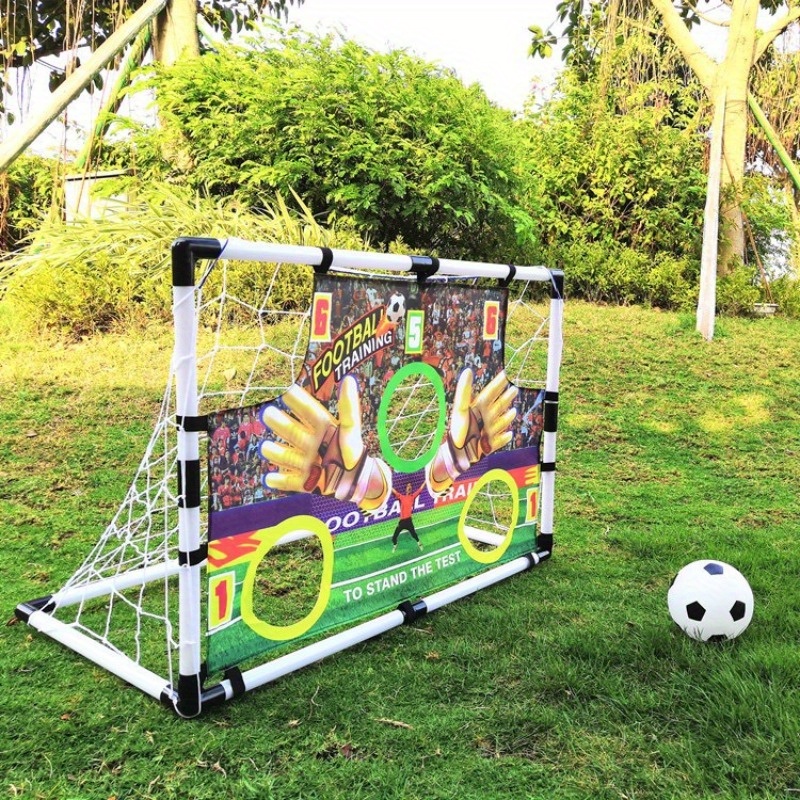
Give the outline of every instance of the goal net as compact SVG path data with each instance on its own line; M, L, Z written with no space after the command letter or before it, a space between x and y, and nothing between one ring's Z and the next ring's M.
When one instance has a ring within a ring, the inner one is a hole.
M134 479L114 518L73 576L55 594L18 605L17 616L187 717L540 563L552 552L554 478L563 281L560 271L442 259L186 237L173 243L175 346L160 413Z

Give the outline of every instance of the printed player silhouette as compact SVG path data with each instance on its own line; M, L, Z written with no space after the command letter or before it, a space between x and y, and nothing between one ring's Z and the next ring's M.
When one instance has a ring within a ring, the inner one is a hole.
M400 517L392 537L393 551L396 550L399 534L404 530L408 531L417 543L420 550L424 548L420 541L413 522L412 517L414 502L416 498L422 491L425 486L424 481L415 492L411 492L412 487L411 483L407 483L405 494L398 493L393 487L392 492L400 503Z

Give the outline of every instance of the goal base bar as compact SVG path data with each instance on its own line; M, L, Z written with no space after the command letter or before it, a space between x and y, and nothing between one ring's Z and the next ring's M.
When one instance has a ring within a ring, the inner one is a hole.
M411 624L424 615L540 564L551 556L550 550L540 549L416 601L407 601L396 609L244 672L235 667L228 670L224 679L217 684L202 690L196 716L205 710L216 706L359 643L364 642L403 624ZM49 596L19 604L14 612L17 618L167 706L171 708L180 716L184 716L179 692L167 680L136 663L125 655L52 616L53 604Z
M85 634L76 628L51 616L48 597L17 605L15 612L17 617L41 633L46 635L149 695L157 699L163 699L165 692L170 693L169 683L162 677L141 666L120 652Z

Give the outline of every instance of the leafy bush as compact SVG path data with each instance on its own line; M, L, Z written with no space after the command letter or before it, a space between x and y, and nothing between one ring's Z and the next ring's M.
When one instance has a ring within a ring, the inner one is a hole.
M605 244L612 253L614 245L624 245L644 254L670 253L677 258L700 258L706 180L702 170L702 139L663 123L663 111L651 106L631 107L623 116L598 97L592 84L578 85L567 76L562 86L564 93L529 118L533 154L531 164L544 243L550 246L577 240Z
M16 319L26 319L39 326L59 329L69 336L76 337L150 320L171 318L170 244L179 234L245 238L263 241L290 241L297 244L363 249L366 244L345 224L334 223L324 229L307 210L291 212L280 198L270 207L258 213L246 211L236 199L206 199L165 185L152 185L141 190L139 201L113 217L69 223L51 223L43 228L28 247L16 255L0 261L0 285L2 302ZM282 283L275 295L282 308L306 306L310 296L310 270L298 269L295 281ZM241 296L265 288L271 278L270 270L261 263L248 262L235 272L240 283L228 287Z
M654 306L679 310L687 310L695 308L698 300L699 262L689 258L677 258L665 253L655 254L648 273L645 278L646 296L648 303Z
M526 193L525 134L509 113L492 105L478 85L466 87L451 73L404 52L375 53L353 42L289 33L273 41L256 41L250 49L232 47L156 72L149 84L156 87L163 130L137 134L140 167L169 173L169 179L213 195L236 197L248 207L260 207L266 195L297 193L315 212L351 218L362 233L383 246L399 238L415 251L442 251L453 257L530 260L534 222L521 202Z
M54 187L60 186L61 165L56 161L37 156L24 155L16 159L5 174L0 174L0 252L13 250L19 247L23 239L31 235L53 209L54 197L58 199L59 193Z
M800 318L800 282L795 275L790 274L786 274L772 282L770 286L773 298L778 305L778 310L780 314L794 318Z
M752 313L753 305L761 300L761 292L754 282L754 270L746 265L738 264L724 276L718 277L716 289L717 310L721 313L731 315L742 315Z
M763 175L752 174L745 177L743 188L743 200L742 207L746 229L746 258L748 263L758 267L759 260L770 277L776 277L783 271L782 267L790 260L792 251L797 244L799 232L795 227L785 191Z
M572 243L551 247L546 263L564 268L568 295L593 301L625 304L638 303L672 309L686 310L696 304L697 296L698 263L692 259L676 257L663 253L652 256L638 252L629 247L603 242L576 241Z

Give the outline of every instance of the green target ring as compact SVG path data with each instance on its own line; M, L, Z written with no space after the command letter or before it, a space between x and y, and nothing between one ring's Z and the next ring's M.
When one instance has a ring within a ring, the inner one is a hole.
M377 431L383 457L394 470L404 473L411 473L423 467L432 460L444 435L446 424L446 400L444 384L440 375L432 366L423 362L412 362L401 367L388 382L378 410ZM387 417L392 397L400 384L406 379L414 376L426 378L434 387L439 410L436 431L429 448L415 459L405 459L397 454L387 434Z

